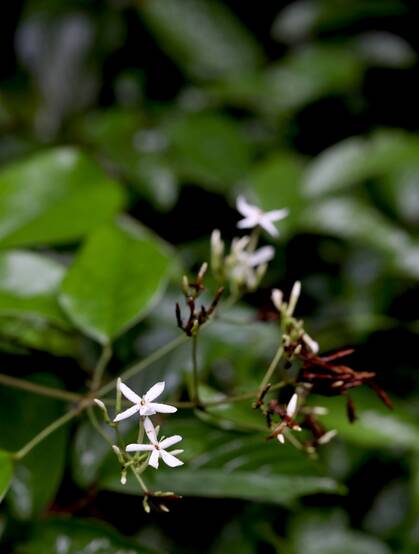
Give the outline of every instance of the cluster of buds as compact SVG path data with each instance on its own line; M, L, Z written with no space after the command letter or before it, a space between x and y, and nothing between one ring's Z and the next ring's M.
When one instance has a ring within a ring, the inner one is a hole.
M105 422L116 430L116 436L119 440L119 445L114 444L112 448L121 466L121 484L126 485L128 470L132 471L144 490L143 508L146 512L150 512L149 499L154 498L156 507L162 511L168 511L167 506L160 500L164 498L168 499L179 498L171 491L165 492L161 491L151 492L146 489L141 476L148 466L158 469L160 460L170 467L178 467L184 463L176 457L184 451L182 450L167 451L183 439L180 435L158 438L160 427L153 424L151 417L160 413L165 414L177 412L177 408L171 405L155 402L156 398L161 395L165 387L165 382L159 382L154 385L141 397L119 379L117 384L116 399L116 409L117 413L113 420L110 419L106 406L101 400L95 398L95 403L102 411ZM123 444L118 428L118 423L133 416L139 416L138 438L136 443ZM133 405L120 413L122 394ZM148 439L148 443L143 443L144 433Z
M186 321L183 320L180 306L177 302L175 311L178 327L184 331L187 336L195 336L203 324L204 324L212 317L219 302L224 289L223 287L218 288L214 296L212 301L208 307L201 305L198 310L196 306L196 301L205 288L204 285L204 278L208 268L208 264L204 263L198 272L196 280L191 283L185 274L182 281L182 288L189 311L188 317Z
M318 421L317 416L327 414L326 408L319 406L314 407L303 405L306 394L304 393L294 393L287 405L281 404L276 400L270 400L264 412L267 419L267 424L271 432L267 438L270 439L276 438L281 444L285 443L286 438L295 445L304 450L307 454L312 455L316 454L317 447L324 445L331 441L337 434L337 430L331 430L327 431ZM304 430L309 431L312 437L301 442L294 437L291 432L294 431L300 432ZM298 416L301 416L301 423L296 421ZM275 421L277 415L279 418L279 422Z
M275 226L274 222L284 218L288 213L286 209L264 212L256 206L249 204L244 197L239 196L237 200L237 209L243 216L236 226L241 229L253 229L253 234L233 238L229 253L225 255L225 244L218 229L214 230L211 236L211 267L215 278L222 284L228 283L233 296L238 297L247 292L251 292L257 289L268 267L268 262L273 259L276 250L271 246L257 247L259 232L263 228L270 236L277 237L279 233Z
M309 353L316 354L319 350L319 346L317 342L311 338L309 334L304 329L304 321L294 318L294 312L301 293L301 284L298 280L294 285L291 291L288 303L283 300L283 293L278 289L274 289L271 296L273 304L279 313L280 324L283 333L282 338L284 349L289 359L302 353Z

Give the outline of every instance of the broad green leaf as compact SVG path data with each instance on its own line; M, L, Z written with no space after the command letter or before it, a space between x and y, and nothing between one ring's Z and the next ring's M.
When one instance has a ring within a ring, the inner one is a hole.
M223 190L228 185L232 184L243 176L249 168L251 156L249 145L236 122L230 118L212 113L189 113L176 119L170 123L167 130L171 145L171 150L173 161L180 175L185 179L194 180L208 187L214 187Z
M365 63L351 48L321 43L315 43L295 49L279 60L263 69L225 79L212 85L207 89L211 98L221 103L226 103L234 107L244 107L270 118L284 115L287 116L322 98L334 95L346 95L360 86L365 69Z
M340 94L345 94L359 86L363 72L363 64L354 53L347 48L333 45L317 43L305 46L291 53L282 60L270 66L267 70L265 75L267 88L272 106L278 111L297 110L312 102L329 95Z
M87 521L72 518L70 519L53 519L36 526L29 539L19 546L19 551L23 554L148 554L155 552L126 539L111 528L99 522Z
M315 513L305 512L300 514L293 522L291 526L291 537L292 551L297 554L391 554L390 549L383 543L374 537L358 531L354 531L349 528L345 518L341 512L336 511L331 513Z
M384 255L389 268L401 275L417 279L419 275L419 243L413 241L408 233L396 225L381 212L361 198L347 197L333 197L313 202L300 213L299 229L306 232L334 236L374 250Z
M71 331L63 329L61 325L57 326L54 322L49 322L44 318L21 313L17 315L2 315L0 318L0 341L5 349L22 353L33 350L45 351L57 356L64 356L77 357L80 351L80 336Z
M53 499L61 482L64 469L66 444L68 431L67 427L62 427L52 434L36 447L22 460L16 463L13 477L7 499L15 516L20 519L30 519L44 510ZM55 419L62 415L64 407L63 402L43 397L37 396L29 392L7 389L3 385L0 389L0 447L9 451L17 451ZM48 385L59 386L57 380L45 375L36 375L36 381Z
M10 484L13 474L13 464L10 455L6 452L0 450L0 502L2 501L9 488Z
M399 171L388 173L372 183L372 189L374 193L380 200L388 213L410 226L419 227L419 162L416 167L412 166L406 166Z
M331 31L341 31L344 27L349 27L355 23L370 18L375 18L396 16L405 13L407 7L397 0L353 0L349 3L345 2L337 2L333 0L298 0L287 5L282 9L273 23L272 34L278 40L290 43L306 40L315 33Z
M342 488L332 479L322 476L320 465L313 463L290 446L281 447L277 441L267 442L263 434L256 436L246 436L214 429L195 420L174 424L168 421L164 428L165 435L171 435L174 431L183 437L182 447L186 450L181 456L185 462L184 466L170 471L163 467L156 471L148 471L145 477L146 482L155 490L173 490L184 495L220 498L237 498L288 505L301 496L317 493L342 493ZM102 478L102 486L116 491L138 493L138 483L130 479L125 487L120 484L117 461L110 459Z
M104 222L108 221L121 209L124 196L118 184L107 177L93 161L77 149L68 147L59 147L41 152L23 161L16 162L0 172L0 246L14 246L38 244L67 243L78 239Z
M64 267L48 257L23 251L0 252L0 315L20 315L38 316L66 328L69 324L57 301L57 293L65 271Z
M260 201L261 207L267 211L286 207L290 210L287 218L280 222L278 226L279 229L286 232L294 229L303 205L303 199L301 193L301 183L303 168L303 162L298 156L290 152L282 152L275 155L271 158L260 163L252 170L249 179L250 184Z
M261 62L261 51L256 41L239 22L224 4L216 0L152 0L154 1L141 3L139 7L142 18L161 46L166 52L180 67L190 75L201 80L207 80L216 79L234 74L238 74L251 70Z
M417 169L419 162L419 140L417 136L398 130L381 130L368 137L352 137L334 145L324 151L311 162L305 175L303 189L306 194L313 197L348 188L371 178L386 176L389 172L405 170L411 165Z
M143 115L138 111L123 109L109 109L88 114L78 126L78 131L84 141L93 147L105 164L114 168L141 194L145 196L159 208L170 208L177 198L177 178L174 170L167 159L168 140L160 129L146 127Z
M236 552L242 554L255 554L257 551L257 545L251 542L249 535L247 536L245 527L238 519L234 519L223 528L221 534L216 538L216 542L210 550L211 554L224 554L227 552Z
M110 342L140 319L145 316L156 301L167 281L172 262L169 250L160 240L132 221L127 218L118 223L101 228L90 236L67 273L62 285L60 296L61 305L74 324L88 335L102 343Z
M375 535L388 539L392 537L396 537L399 532L403 533L405 522L408 518L411 505L412 491L408 483L399 479L394 479L387 483L376 495L372 504L364 519L363 526L366 530Z
M389 32L369 31L358 36L354 39L353 44L360 56L369 64L381 67L400 68L406 68L414 64L416 60L416 54L412 47L402 38Z
M394 399L394 411L388 410L373 392L365 388L361 390L350 391L350 395L353 399L356 407L357 419L355 423L349 423L346 413L346 399L342 397L327 398L323 397L313 397L313 402L328 407L328 414L320 418L328 429L337 429L340 436L349 442L365 448L381 448L386 449L403 448L408 450L419 451L419 427L414 419L406 413L401 402Z

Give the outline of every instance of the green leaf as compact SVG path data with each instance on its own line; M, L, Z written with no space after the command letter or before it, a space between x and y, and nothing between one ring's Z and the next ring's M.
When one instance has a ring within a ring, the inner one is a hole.
M390 549L383 543L374 537L358 531L354 531L349 528L345 517L339 510L331 513L312 513L308 512L302 513L293 521L291 528L291 537L292 551L297 554L391 554Z
M119 171L139 193L146 197L159 208L171 208L177 197L177 178L174 171L166 157L167 147L167 138L160 129L145 127L144 116L138 111L114 108L88 114L81 122L77 129L81 136L83 141L91 145L105 163Z
M275 39L289 43L300 42L308 39L315 33L337 31L341 33L343 29L349 27L360 20L364 21L369 18L377 18L389 16L395 16L405 13L407 7L397 0L352 0L348 3L331 0L322 0L315 2L301 0L290 3L281 10L274 22L272 29L272 33Z
M223 190L227 185L232 184L243 176L249 168L251 155L249 146L235 121L225 116L218 115L214 113L189 113L172 121L169 125L167 130L172 148L172 157L178 171L185 180L194 180L205 186Z
M156 38L159 44L174 61L190 75L202 80L216 79L234 74L239 74L252 69L260 63L262 58L259 46L254 38L246 30L223 3L216 0L153 0L153 2L145 2L140 5L140 13L144 21Z
M340 436L349 442L369 449L380 448L387 449L402 448L415 451L419 450L419 428L415 420L406 413L401 402L393 399L394 407L393 411L388 410L374 393L367 389L360 389L349 393L354 401L358 418L355 423L349 423L346 413L345 398L340 397L313 399L316 404L324 405L328 410L328 414L320 418L327 428L337 429Z
M77 357L80 351L80 337L73 332L69 332L61 326L56 326L54 322L50 322L44 318L25 314L19 314L17 315L2 315L0 318L0 341L2 348L11 351L22 353L32 350L38 350L48 352L57 356L64 356Z
M24 554L118 554L150 554L154 551L127 540L109 527L101 523L92 521L88 522L74 518L69 519L54 519L36 526L29 540L20 546L18 551Z
M346 95L360 87L365 69L365 64L351 47L322 43L316 43L303 46L291 51L285 57L263 69L227 78L208 87L211 99L236 107L244 107L270 118L293 113L322 98L333 95Z
M408 233L396 225L382 213L362 199L354 197L335 197L314 202L300 213L299 230L312 233L319 233L340 238L362 246L371 248L385 256L388 268L402 276L419 279L419 244L413 241Z
M25 160L14 164L0 171L0 246L14 246L38 244L67 243L78 239L101 224L111 219L122 207L124 196L118 184L107 177L91 159L77 149L66 147L61 147L39 153Z
M57 302L57 294L60 284L65 272L65 268L53 260L45 256L28 252L18 251L0 252L0 314L25 315L39 316L68 329L69 323Z
M276 64L269 67L266 73L267 90L271 96L271 103L277 111L300 109L306 105L328 95L339 94L345 94L359 86L364 69L363 64L350 49L334 45L318 43L304 46L292 52L285 58Z
M300 496L318 493L342 493L342 488L332 479L322 476L320 466L312 462L291 446L282 447L276 440L267 442L264 435L246 436L214 429L195 420L173 423L169 422L165 424L164 433L169 436L175 432L183 437L182 447L186 450L181 456L186 464L180 468L169 470L163 467L156 471L147 471L145 477L146 483L155 490L174 490L180 494L194 496L221 498L235 498L288 505ZM115 459L110 459L103 473L102 486L116 491L138 493L138 483L130 478L126 486L122 486L119 479L118 465Z
M279 152L272 157L258 164L251 173L249 179L252 189L256 194L259 199L262 208L267 211L286 207L289 211L289 216L280 223L280 228L281 232L289 232L295 229L303 204L303 199L301 193L301 182L303 171L303 161L296 154L289 152Z
M0 450L0 502L2 501L9 488L10 483L13 475L13 464L10 455L6 452Z
M90 236L67 273L62 285L60 296L61 305L70 318L83 332L102 343L108 343L146 315L158 298L166 283L172 264L170 253L163 243L133 221L125 218L118 223L101 228Z
M381 130L368 137L352 137L334 145L324 151L312 161L308 167L304 180L303 191L310 197L319 196L354 186L368 179L386 176L389 172L406 170L408 166L418 167L419 151L419 140L417 136L398 130Z
M30 519L44 510L53 499L61 482L65 461L65 451L68 430L63 426L48 437L22 460L15 464L15 472L7 498L15 517L26 520ZM0 387L0 448L13 452L18 450L55 419L63 414L63 402L38 396L28 392L9 389ZM32 379L43 384L58 386L57 380L45 375L38 375Z

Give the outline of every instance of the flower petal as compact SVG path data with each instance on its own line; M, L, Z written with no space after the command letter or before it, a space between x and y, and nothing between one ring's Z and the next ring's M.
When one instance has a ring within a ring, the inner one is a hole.
M154 413L173 413L177 411L177 408L173 406L168 405L159 403L150 403L149 405L149 409L154 411ZM149 415L153 415L151 414L146 414Z
M157 434L153 424L151 420L147 417L144 420L144 428L148 438L149 438L150 442L155 443L157 442Z
M162 393L165 387L165 382L158 382L150 388L144 396L144 399L149 402L153 401L156 398Z
M167 452L164 450L160 450L160 454L164 462L170 467L175 467L183 465L184 462L183 462L171 454Z
M126 452L131 452L150 451L154 449L154 446L151 444L145 445L147 444L137 444L133 443L126 446Z
M289 402L286 410L288 417L292 418L295 414L297 409L298 397L297 393L294 393Z
M243 216L247 217L251 217L255 215L255 214L259 214L259 208L248 203L246 199L243 195L239 195L236 201L236 205L237 211L239 211Z
M260 226L269 234L274 237L275 237L279 236L279 232L275 226L271 221L266 218L261 218L260 222Z
M253 216L251 216L240 220L239 221L236 226L240 229L252 228L257 226L259 223L259 219Z
M253 254L249 255L249 262L253 268L254 267L264 264L268 262L273 258L275 254L275 249L271 246L265 246L253 252Z
M140 408L139 407L138 405L135 405L120 413L114 418L113 422L118 422L125 419L130 417L138 412Z
M131 389L128 386L121 382L119 385L119 388L122 394L129 400L134 403L138 403L141 401L141 397L139 396Z
M162 449L166 449L181 441L182 439L183 438L179 435L176 435L169 437L161 441L159 444Z
M141 406L140 405L139 411L141 416L150 416L156 414L156 411L152 408L152 404L149 403Z
M159 465L159 452L157 449L153 449L153 450L150 457L148 461L148 464L156 469L158 469Z
M271 221L278 221L283 219L288 216L289 212L290 211L286 208L282 208L284 209L274 210L265 213L264 216L265 218L270 220Z

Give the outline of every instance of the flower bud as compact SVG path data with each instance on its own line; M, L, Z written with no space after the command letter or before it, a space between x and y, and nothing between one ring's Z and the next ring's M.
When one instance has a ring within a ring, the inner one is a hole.
M211 264L212 270L216 277L218 278L222 277L224 261L224 242L222 241L220 231L216 228L211 235Z
M330 430L321 436L318 440L318 444L323 445L329 443L337 434L337 430Z
M273 289L271 294L271 298L272 302L277 310L280 312L281 310L283 298L283 292L279 289Z
M104 421L107 423L111 423L111 422L106 406L102 400L96 398L95 397L94 402L99 409L101 410L103 417Z
M301 292L301 285L300 281L296 281L293 286L292 290L291 291L288 305L287 312L289 316L292 316L294 312L296 306Z

